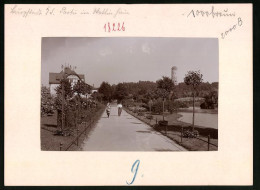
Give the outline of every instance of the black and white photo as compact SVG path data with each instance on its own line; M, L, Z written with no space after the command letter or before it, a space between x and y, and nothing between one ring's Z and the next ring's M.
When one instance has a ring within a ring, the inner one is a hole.
M112 151L214 151L218 150L218 40L213 38L141 38L135 37L123 38L97 38L93 37L85 38L46 37L42 39L42 71L41 102L41 150L48 150Z

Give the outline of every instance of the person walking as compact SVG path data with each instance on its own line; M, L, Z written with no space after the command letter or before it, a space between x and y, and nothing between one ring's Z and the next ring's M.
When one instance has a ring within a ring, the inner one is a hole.
M117 105L118 109L118 116L121 116L122 108L122 104L120 103Z
M107 103L106 112L109 119L111 108L110 103L109 102Z

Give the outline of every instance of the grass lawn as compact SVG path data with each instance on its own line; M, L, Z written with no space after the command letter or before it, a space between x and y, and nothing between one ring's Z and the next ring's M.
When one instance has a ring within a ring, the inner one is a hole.
M199 138L203 140L205 140L204 141L194 138L182 138L182 143L181 140L181 126L186 127L191 126L191 124L185 123L177 120L181 115L177 113L172 113L174 114L165 114L165 118L168 122L167 131L167 136L174 141L187 149L191 151L206 151L208 150L207 135L211 133L213 137L217 131L216 129L212 129L198 126L195 126L195 129L200 129L200 134ZM140 116L135 113L131 111L126 109L127 112L137 118L154 128L155 130L160 132L164 135L166 135L165 131L166 127L156 125L156 117L158 121L163 119L162 115L153 115L153 120L147 119L144 114L144 116ZM218 145L218 139L216 138L210 138L210 143L217 145ZM211 145L210 146L210 151L214 151L218 150L218 147Z
M192 138L182 138L182 143L181 140L181 133L179 132L173 131L169 131L168 133L167 131L167 136L168 136L176 142L181 145L187 149L191 151L207 151L208 149L207 137L200 136L199 138L203 140L204 140L204 141L198 140L200 139ZM218 150L218 147L211 145L210 145L209 149L210 151L214 151ZM210 143L217 145L218 145L218 139L210 139ZM206 142L204 142L205 140Z
M54 151L59 151L60 149L60 143L62 143L62 150L63 150L70 145L72 141L76 140L77 133L76 128L73 128L73 135L69 136L60 136L54 135L54 132L59 129L57 129L57 114L55 111L54 115L41 117L41 150ZM103 112L105 107L101 107L98 111L97 109L96 112L92 112L91 116L94 122L97 121ZM75 141L75 143L68 149L71 150L79 150L81 146L77 146ZM85 124L78 124L79 134L85 129ZM79 141L79 145L82 143L85 138L84 132L80 137L78 141ZM89 127L86 132L87 135L91 128ZM90 122L89 120L86 125L88 126Z
M168 112L168 114L166 113L164 117L164 119L168 121L168 125L178 125L189 126L190 124L179 121L178 120L179 117L180 119L181 115L182 114L174 113L170 114ZM157 117L157 121L162 120L163 120L163 116L161 115L153 115L153 117L156 123L156 119Z

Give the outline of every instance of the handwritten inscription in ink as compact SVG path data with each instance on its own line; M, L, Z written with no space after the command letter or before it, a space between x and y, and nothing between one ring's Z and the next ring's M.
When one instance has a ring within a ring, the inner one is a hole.
M227 8L221 9L216 10L214 6L211 6L211 8L207 10L195 9L191 9L186 16L188 18L206 18L213 19L229 17L237 17L236 13L237 12L231 11ZM221 33L221 39L226 39L226 37L243 25L243 22L241 17L238 17L237 20L237 22L230 27L228 29ZM186 14L181 14L184 15Z
M236 15L235 12L230 12L229 9L219 10L215 10L215 7L213 6L212 5L211 10L198 10L198 9L196 10L192 9L187 16L188 17L195 17L193 18L200 17L210 17L214 18L219 17L234 17Z
M105 23L104 27L104 31L107 32L112 32L121 31L125 31L124 21L121 25L121 23L113 23L107 22L109 23Z
M229 34L235 30L239 27L241 27L243 23L242 19L239 17L236 24L235 24L227 30L225 32L221 33L221 34L222 39L226 39L224 38L228 36L228 34Z
M127 9L121 8L101 8L97 7L91 8L73 8L69 6L61 6L63 7L57 6L44 6L40 8L34 8L33 6L28 8L25 8L18 5L14 5L10 10L10 13L14 15L20 16L24 18L26 18L30 16L52 16L61 15L68 16L87 15L106 16L110 16L114 18L125 15L130 15L130 14Z
M132 182L134 182L139 168L140 160L136 160L132 166L131 171L134 175L133 176L132 181L130 183L126 181L127 184L130 185L134 183Z

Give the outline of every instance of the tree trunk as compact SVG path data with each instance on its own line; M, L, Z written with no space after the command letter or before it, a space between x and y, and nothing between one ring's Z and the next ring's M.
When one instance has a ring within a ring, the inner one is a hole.
M164 120L164 107L165 97L163 100L163 122Z
M64 86L63 81L61 82L62 88L62 119L61 128L61 132L64 128Z
M194 131L194 127L195 115L195 92L193 92L193 114L192 127L192 131Z

